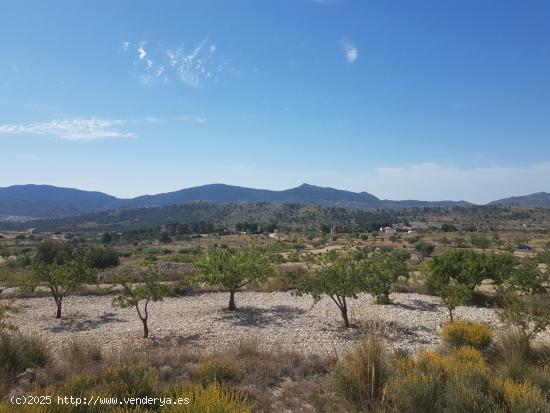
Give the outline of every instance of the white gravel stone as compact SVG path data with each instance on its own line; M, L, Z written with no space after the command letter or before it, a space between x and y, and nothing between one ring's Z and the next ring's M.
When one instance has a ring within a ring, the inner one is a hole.
M363 296L349 303L350 320L357 328L343 328L339 310L328 297L315 304L311 296L298 297L286 292L263 293L243 292L236 294L237 312L226 311L229 295L225 293L207 293L178 298L170 298L158 303L150 303L150 330L152 339L157 343L172 342L191 345L209 351L223 350L243 340L256 340L261 348L325 354L342 353L360 339L374 332L382 333L390 349L401 349L414 352L440 345L441 326L448 321L448 313L437 298L418 294L391 294L393 305L377 305L371 296ZM55 320L55 306L51 298L30 298L14 300L20 311L9 318L24 333L37 333L60 352L66 343L75 340L99 343L106 352L131 351L141 346L151 346L152 340L142 340L142 326L134 309L120 309L112 306L112 296L69 296L64 301L64 317L60 320ZM467 307L459 307L456 311L456 319L486 322L497 330L503 328L494 309Z

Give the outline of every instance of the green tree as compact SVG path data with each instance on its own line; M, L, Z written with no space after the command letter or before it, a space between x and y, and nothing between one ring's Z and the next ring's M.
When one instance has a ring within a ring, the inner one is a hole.
M113 237L110 232L106 232L102 234L101 241L104 244L111 244L113 241Z
M365 289L364 276L365 266L359 265L353 254L349 251L339 252L332 251L326 257L318 273L303 279L296 292L297 295L309 294L313 297L315 301L319 301L323 295L329 296L339 309L346 328L350 327L348 315L348 304L347 300L350 298L357 298L357 295Z
M163 231L162 231L160 235L159 240L162 243L171 243L172 241L172 239L168 233L169 232Z
M490 248L491 244L491 240L485 237L471 237L470 241L473 246L484 251L489 248Z
M525 259L519 266L515 268L508 280L507 287L511 287L516 291L526 295L533 295L547 293L550 281L550 273L546 270L543 271L536 260L532 259Z
M439 293L441 299L443 303L449 312L451 322L455 321L454 320L453 313L457 306L463 305L467 303L471 296L471 290L466 286L462 284L454 283L450 283L450 284L442 288Z
M212 249L208 251L202 259L197 262L199 274L194 281L220 286L230 293L228 310L232 311L236 311L235 295L241 288L254 281L259 281L266 278L273 272L273 268L272 264L266 255L257 248L251 247L240 249Z
M508 324L519 328L527 338L531 339L550 326L550 295L549 291L550 275L548 269L541 269L535 260L531 259L522 262L514 271L512 275L499 286L499 291L504 301L504 305L499 314L502 320Z
M62 304L64 297L72 293L80 287L83 283L90 282L95 282L95 272L87 263L83 256L76 255L60 264L56 262L48 263L43 262L39 259L35 259L29 279L23 281L22 286L33 290L39 285L45 285L50 291L57 308L56 318L61 318L62 312Z
M406 262L410 255L407 251L380 249L376 249L364 259L358 263L360 273L364 276L365 290L374 296L379 304L390 304L389 296L391 288L399 277L408 277L408 272Z
M467 286L470 290L474 290L484 279L491 279L498 284L508 277L513 269L514 261L513 255L505 254L485 254L469 250L460 250L451 250L438 257L434 257L427 265L427 283L434 291L438 291L452 282Z
M161 282L161 275L152 260L146 260L142 264L137 272L132 271L122 272L115 277L115 281L123 287L113 301L113 305L123 308L134 307L143 325L143 337L148 339L149 333L148 321L149 317L149 303L152 302L162 301L172 290L170 286Z
M117 266L120 264L119 255L115 249L111 247L90 247L85 250L85 255L88 262L91 267L98 269L104 269Z
M431 256L435 249L435 245L431 243L420 240L414 244L415 249L418 255L419 262L423 261L425 258Z

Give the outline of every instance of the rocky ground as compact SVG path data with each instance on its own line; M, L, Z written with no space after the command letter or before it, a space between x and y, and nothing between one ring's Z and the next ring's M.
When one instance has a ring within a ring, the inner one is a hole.
M55 320L55 306L51 298L30 298L14 300L20 311L12 316L10 321L25 333L37 333L56 348L61 350L71 339L99 343L105 351L127 351L140 346L157 346L171 343L188 344L207 350L222 350L242 340L255 340L262 348L291 350L320 353L341 353L359 339L373 332L383 334L390 348L415 352L425 348L439 345L440 328L448 319L447 310L439 304L439 298L416 294L392 294L393 305L382 306L374 304L372 297L364 296L350 303L350 317L356 328L343 329L339 311L332 301L326 298L315 304L309 296L298 297L286 292L267 293L243 292L236 295L238 312L224 310L228 303L228 293L208 293L178 298L170 298L162 302L150 303L150 320L151 340L141 340L142 326L134 309L120 309L112 306L112 296L72 296L65 299L64 318ZM496 329L503 329L494 310L485 308L461 307L456 310L456 318L486 322Z

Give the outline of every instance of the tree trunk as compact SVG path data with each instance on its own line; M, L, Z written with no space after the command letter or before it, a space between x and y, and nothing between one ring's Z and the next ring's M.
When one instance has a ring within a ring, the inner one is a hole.
M62 315L62 297L60 297L55 300L56 302L57 308L56 319L60 319Z
M147 320L146 318L142 318L143 328L143 338L148 338L149 332Z
M341 310L341 314L344 321L344 326L347 328L351 327L350 326L349 320L348 318L347 309L346 307L342 307Z
M453 313L451 309L449 309L450 319L451 323L454 322L453 317Z
M230 296L229 305L228 309L231 311L235 311L236 310L235 299L235 291L230 291Z

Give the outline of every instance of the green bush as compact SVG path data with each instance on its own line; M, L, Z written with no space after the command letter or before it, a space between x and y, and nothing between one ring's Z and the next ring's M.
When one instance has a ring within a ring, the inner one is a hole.
M442 335L442 339L445 344L450 347L470 346L474 348L482 351L488 348L492 341L492 330L487 324L461 321L454 321L446 324L443 328Z
M86 256L90 266L97 269L105 269L111 267L115 267L120 264L119 255L115 249L111 247L90 247L86 252Z
M49 352L44 342L35 337L25 336L18 334L14 334L0 333L0 374L13 375L24 372L28 368L44 367L49 359Z

